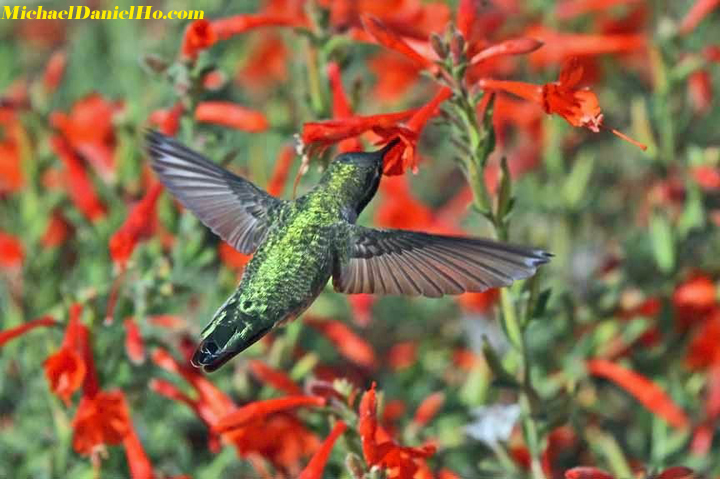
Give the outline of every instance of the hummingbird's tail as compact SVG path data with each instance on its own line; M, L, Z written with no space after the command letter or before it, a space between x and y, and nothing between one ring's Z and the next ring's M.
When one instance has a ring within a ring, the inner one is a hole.
M202 333L202 339L191 360L194 367L202 368L207 372L215 371L235 356L252 345L264 336L272 329L273 325L261 319L249 316L240 310L233 296L221 307Z

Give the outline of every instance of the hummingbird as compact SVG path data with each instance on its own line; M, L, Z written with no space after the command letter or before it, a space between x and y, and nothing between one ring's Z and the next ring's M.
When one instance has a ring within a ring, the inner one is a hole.
M529 248L481 238L438 235L400 229L375 229L356 224L358 217L377 192L382 176L384 155L397 143L392 142L378 151L342 153L328 165L317 184L307 193L294 200L284 200L271 195L251 182L232 173L175 140L156 131L149 131L146 140L152 167L164 186L218 236L241 253L254 255L247 264L237 289L219 308L201 334L201 340L191 360L192 364L209 372L216 370L279 325L297 317L313 303L331 278L335 290L342 293L438 297L501 287L534 275L538 266L548 262L551 255L540 249Z

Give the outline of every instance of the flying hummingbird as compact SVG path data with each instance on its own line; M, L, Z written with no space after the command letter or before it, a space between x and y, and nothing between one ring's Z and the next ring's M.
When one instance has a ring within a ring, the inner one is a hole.
M175 197L217 235L240 252L253 255L236 290L217 311L201 335L201 341L192 358L192 364L209 372L215 370L260 339L276 326L300 315L316 299L332 276L335 291L349 294L364 293L436 297L511 285L513 281L533 276L538 266L548 261L551 255L541 250L511 245L487 239L435 235L404 230L376 229L356 225L357 218L376 193L381 180L384 156L395 143L378 151L341 154L331 162L316 186L306 194L292 201L276 198L250 182L228 171L176 141L157 132L148 132L147 142L153 168L160 180Z

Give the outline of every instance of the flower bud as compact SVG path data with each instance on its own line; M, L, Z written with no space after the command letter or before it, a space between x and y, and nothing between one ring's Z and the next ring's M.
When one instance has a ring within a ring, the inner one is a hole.
M437 33L432 33L430 36L430 43L434 51L439 58L443 60L447 57L448 53L449 53L447 44L443 40Z
M452 39L450 45L450 50L454 61L457 65L461 62L464 55L465 45L465 40L461 33L456 30L453 34Z

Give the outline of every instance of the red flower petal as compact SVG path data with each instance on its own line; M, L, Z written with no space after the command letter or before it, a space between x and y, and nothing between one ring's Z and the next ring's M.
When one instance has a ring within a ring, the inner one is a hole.
M139 241L147 236L151 233L155 220L155 210L158 199L163 188L161 184L156 183L133 208L122 225L111 238L109 244L110 255L115 263L121 267L125 266L136 246Z
M329 435L307 465L300 475L298 479L322 479L324 469L332 449L338 437L342 435L347 428L347 426L343 421L337 422Z
M195 113L195 120L201 123L207 123L219 125L250 132L258 132L267 130L269 126L268 121L262 113L230 102L214 101L207 101L198 103Z
M183 37L181 49L181 55L186 58L191 59L195 59L200 51L209 48L217 42L217 35L213 29L211 23L205 19L200 19L191 23L187 26Z
M47 248L54 248L64 244L72 233L71 227L60 213L56 211L50 217L45 231L41 239L42 245Z
M503 56L521 55L530 53L540 48L544 44L540 41L529 37L522 37L495 44L483 49L470 59L470 64L474 65L492 58Z
M669 468L656 475L655 479L692 479L696 477L694 471L686 467L679 466L675 467Z
M345 93L342 83L339 66L333 62L328 65L327 70L332 95L333 109L333 117L339 119L349 117L353 115L353 113ZM337 149L341 152L361 151L363 147L357 138L348 138L340 142Z
M126 457L130 471L130 479L152 479L155 477L152 465L134 428L130 425L128 433L122 442L125 449Z
M587 362L587 367L590 374L610 380L626 391L652 412L664 419L671 425L678 428L688 427L689 421L686 415L659 386L647 378L633 371L606 360L600 359L592 359Z
M445 400L445 395L441 392L435 392L425 398L416 411L413 420L418 426L423 426L431 421L442 407Z
M0 232L0 268L17 268L21 266L24 259L24 249L21 242L15 237L1 231Z
M289 396L286 397L253 402L245 405L228 414L221 418L213 428L218 432L225 432L242 427L250 421L255 421L271 414L283 411L287 411L301 407L321 407L325 405L325 398L313 396Z
M679 32L682 34L687 34L693 30L698 24L714 10L720 7L720 0L696 0L696 1L680 23Z
M169 109L162 109L152 112L149 118L150 123L158 127L161 132L169 136L173 136L177 134L180 124L180 119L184 111L183 103L179 102Z
M276 161L274 170L271 178L268 184L267 190L271 195L280 196L284 190L289 175L289 171L295 159L295 149L291 146L285 146L281 151Z
M358 429L361 439L363 454L366 461L369 465L376 465L380 459L375 438L377 427L377 407L375 387L374 381L371 388L363 394L359 407Z
M564 479L614 479L614 476L602 470L598 469L594 467L576 467L569 470L565 471Z
M233 36L261 27L300 27L305 25L303 19L286 16L262 15L239 15L212 21L212 29L217 36L218 40L225 40Z
M124 320L125 334L125 349L127 355L134 364L142 364L145 360L145 352L144 341L136 321L132 318L128 318Z
M52 54L47 64L43 77L43 84L48 93L53 93L57 88L62 80L66 64L66 55L64 51L58 50Z
M73 447L77 453L88 456L93 454L98 446L120 444L127 436L131 428L128 409L124 394L120 391L101 391L92 397L83 396L72 423L72 427L74 431L73 440Z
M310 318L306 318L305 323L322 333L338 350L341 355L353 362L361 366L368 368L374 368L376 365L376 359L375 354L371 346L362 338L354 332L345 324L339 321L327 319L321 320Z
M298 396L302 395L302 389L284 372L271 367L259 360L251 360L249 363L250 371L261 383L265 383L280 391L292 396Z
M56 321L51 317L45 316L40 318L32 320L18 326L8 329L0 331L0 348L6 344L9 341L25 334L30 331L39 327L47 327L55 325Z
M387 48L403 55L408 58L421 67L433 71L437 71L438 67L430 60L419 53L407 44L400 36L389 30L385 24L377 18L369 16L363 16L362 22L365 29L378 43Z

